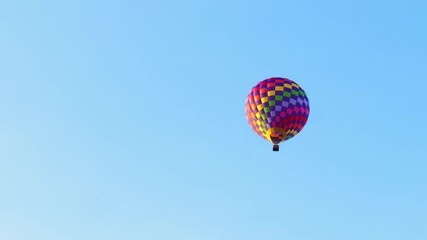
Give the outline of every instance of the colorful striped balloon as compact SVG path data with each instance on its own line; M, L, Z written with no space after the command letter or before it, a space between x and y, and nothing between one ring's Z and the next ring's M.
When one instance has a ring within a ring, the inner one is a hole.
M275 77L264 80L254 86L247 96L245 110L247 120L254 131L260 136L274 144L273 150L278 152L278 144L293 137L300 132L306 123L309 115L309 101L303 89L297 84L291 80L284 78Z

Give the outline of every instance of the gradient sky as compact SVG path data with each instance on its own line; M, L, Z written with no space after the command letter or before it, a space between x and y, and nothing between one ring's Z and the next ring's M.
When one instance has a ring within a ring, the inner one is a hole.
M427 1L285 1L195 0L173 1L46 1L13 0L0 2L0 240L56 240L131 239L154 240L380 240L427 240L427 116L425 92L427 88ZM244 101L251 87L261 80L274 76L288 77L301 85L310 98L311 112L308 123L298 136L282 144L280 152L271 152L271 144L253 133L244 117Z

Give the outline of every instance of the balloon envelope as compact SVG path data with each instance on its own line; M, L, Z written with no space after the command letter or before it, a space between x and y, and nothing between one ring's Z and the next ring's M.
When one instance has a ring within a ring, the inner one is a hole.
M254 131L260 136L267 140L277 144L282 141L288 140L298 134L302 129L306 123L309 115L309 101L303 89L297 84L289 79L285 78L273 77L262 81L255 85L249 93L246 99L245 111L247 120Z

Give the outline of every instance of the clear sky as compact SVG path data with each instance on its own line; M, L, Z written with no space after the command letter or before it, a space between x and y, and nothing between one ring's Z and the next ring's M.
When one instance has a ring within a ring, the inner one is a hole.
M427 86L427 1L283 1L195 0L173 1L87 1L29 1L16 0L0 2L0 240L91 240L95 239L190 240L344 240L427 240L427 127L426 92ZM281 146L280 152L271 152L271 144L253 133L244 117L244 101L251 87L261 80L274 76L288 77L301 85L310 99L311 113L307 124L301 133Z

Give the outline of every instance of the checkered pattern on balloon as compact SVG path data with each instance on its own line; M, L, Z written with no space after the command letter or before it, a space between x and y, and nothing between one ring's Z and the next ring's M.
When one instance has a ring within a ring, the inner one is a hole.
M276 77L267 79L260 82L251 89L246 99L245 111L247 120L252 128L257 134L265 139L273 142L271 138L272 134L280 134L281 138L280 141L288 140L298 134L302 129L306 123L309 115L309 101L303 89L297 84L291 80L286 78L280 78Z

